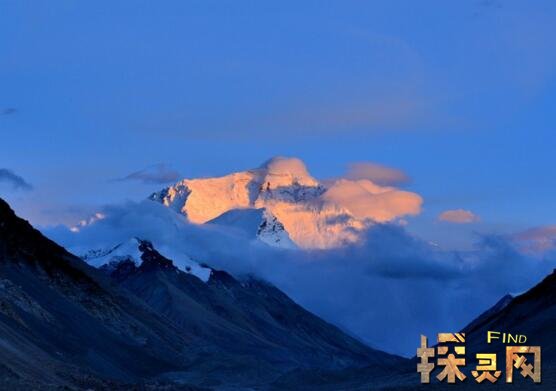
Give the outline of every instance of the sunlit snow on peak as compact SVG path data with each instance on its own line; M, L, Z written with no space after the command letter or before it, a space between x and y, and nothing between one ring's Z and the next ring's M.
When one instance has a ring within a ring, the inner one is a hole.
M420 213L422 199L419 195L390 186L380 186L367 179L361 180L341 179L325 184L312 177L303 162L299 158L276 157L267 161L258 168L230 174L222 177L195 179L184 179L176 184L151 195L150 199L158 202L186 216L190 222L201 224L211 221L231 210L254 208L266 210L283 226L288 237L298 246L304 248L332 248L359 241L361 231L376 222L387 222L406 215L414 215ZM284 242L266 237L263 241L269 244Z

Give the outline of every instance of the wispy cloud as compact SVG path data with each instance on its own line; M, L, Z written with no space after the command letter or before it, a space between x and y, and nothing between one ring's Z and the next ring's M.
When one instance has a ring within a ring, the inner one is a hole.
M410 179L408 175L402 171L398 169L385 166L371 162L360 162L349 164L345 177L352 180L367 179L378 185L387 186L391 186L400 185L408 183Z
M131 173L124 177L116 179L116 181L138 181L143 183L152 184L163 184L177 181L180 177L180 174L176 171L172 169L165 164L156 164L135 172Z
M16 108L11 108L5 108L0 110L0 115L6 116L14 114L18 111L17 110Z
M464 224L471 223L479 221L480 217L470 211L462 209L456 209L454 210L447 210L439 214L438 219L440 221L453 223L460 224Z
M0 168L0 182L4 182L10 184L14 189L21 190L32 190L32 185L28 183L25 179L8 169Z

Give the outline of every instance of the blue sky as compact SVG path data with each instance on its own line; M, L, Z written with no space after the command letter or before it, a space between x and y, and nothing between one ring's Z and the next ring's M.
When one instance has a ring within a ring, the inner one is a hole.
M556 223L556 177L553 173L553 150L556 143L556 3L549 1L365 1L204 1L88 3L69 1L41 2L5 1L0 4L0 168L9 169L34 187L29 191L0 181L0 195L12 203L17 212L40 226L74 222L102 204L141 199L162 185L112 180L162 162L186 177L219 175L256 166L274 155L296 156L305 161L312 174L320 179L341 175L350 162L370 161L402 169L413 179L407 187L424 197L424 213L410 220L409 230L452 246L463 246L475 231L509 232ZM445 224L434 221L441 210L461 208L475 212L482 221L466 225Z

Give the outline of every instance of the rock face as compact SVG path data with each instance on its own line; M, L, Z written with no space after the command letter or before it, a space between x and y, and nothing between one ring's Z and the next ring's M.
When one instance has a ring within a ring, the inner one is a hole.
M275 158L268 161L259 168L216 178L185 179L159 192L152 194L149 198L185 215L191 222L201 224L211 221L214 223L219 217L231 211L263 208L283 226L287 235L297 246L305 248L330 248L357 241L361 230L376 221L382 222L391 220L404 215L418 213L422 199L416 194L374 184L368 180L340 180L327 185L319 182L308 173L302 161L294 158ZM275 240L263 235L264 241L268 244L282 244L282 240Z
M130 384L146 382L153 388L184 389L265 389L278 378L292 371L320 369L334 371L352 367L379 366L389 373L395 365L406 360L370 348L300 307L275 287L253 278L240 281L222 271L211 270L206 283L195 275L178 269L148 242L136 240L140 263L131 257L122 257L98 271L43 236L25 221L18 218L4 201L0 201L0 389L57 389L61 387L104 389L128 389Z

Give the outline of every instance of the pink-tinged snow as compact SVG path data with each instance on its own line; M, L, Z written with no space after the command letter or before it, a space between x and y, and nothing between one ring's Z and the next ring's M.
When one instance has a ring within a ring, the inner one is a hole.
M223 214L232 210L252 208L263 209L276 218L284 228L288 238L301 248L332 248L358 241L361 233L365 228L377 222L388 222L403 216L419 214L423 199L419 195L390 186L381 186L368 179L339 179L326 184L320 182L310 175L302 161L298 159L277 157L270 160L258 168L215 178L185 179L170 187L152 195L151 199L161 202L166 206L182 213L193 223L202 224L216 219ZM272 245L288 241L267 237L263 241Z

